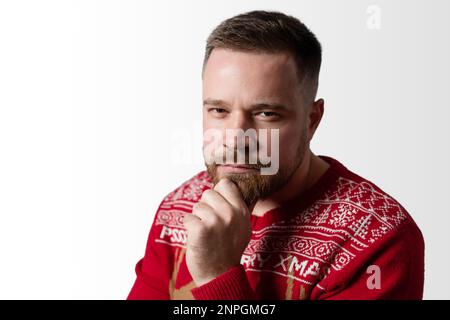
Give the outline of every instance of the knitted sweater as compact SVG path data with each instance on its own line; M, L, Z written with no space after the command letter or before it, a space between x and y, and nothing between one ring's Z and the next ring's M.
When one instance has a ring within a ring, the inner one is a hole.
M421 232L411 217L399 203L374 184L350 171L338 161L330 157L319 156L331 165L314 186L282 206L268 211L262 216L251 216L252 228L252 237L241 258L240 263L202 286L196 287L188 270L185 259L187 235L182 223L184 215L191 214L192 207L200 198L203 191L213 186L208 174L204 171L199 173L172 192L160 203L151 227L144 257L136 264L136 279L127 299L210 299L214 300L235 299L403 299L422 299L424 276L424 241Z

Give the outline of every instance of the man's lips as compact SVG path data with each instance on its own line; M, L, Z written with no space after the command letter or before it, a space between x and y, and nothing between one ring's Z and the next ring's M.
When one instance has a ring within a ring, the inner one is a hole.
M227 164L225 165L219 165L217 169L221 171L223 173L238 173L253 172L259 170L251 166L242 165L232 164Z

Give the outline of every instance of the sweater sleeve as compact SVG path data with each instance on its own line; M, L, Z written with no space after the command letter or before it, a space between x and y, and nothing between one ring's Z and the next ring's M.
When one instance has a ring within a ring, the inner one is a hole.
M192 289L191 292L196 300L256 300L255 294L248 281L244 267L240 264L233 267L228 270L214 279L198 287Z
M129 300L170 300L169 286L172 268L171 257L164 246L154 241L161 232L161 225L157 225L156 223L158 212L157 212L150 230L144 257L138 261L135 268L136 278L131 290L127 298Z
M414 222L408 221L375 243L357 258L347 269L328 276L326 290L317 298L327 300L420 300L423 296L424 272L424 242L422 234Z

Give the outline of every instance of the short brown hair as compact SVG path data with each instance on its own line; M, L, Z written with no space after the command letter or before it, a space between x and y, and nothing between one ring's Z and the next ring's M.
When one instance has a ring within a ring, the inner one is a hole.
M214 48L220 48L259 52L276 53L286 51L292 53L298 66L297 71L300 81L307 80L312 89L313 100L316 94L320 69L322 49L320 44L316 37L303 23L293 16L289 16L280 12L259 10L245 13L232 17L224 21L215 28L207 39L206 50L203 65L204 67L211 53Z

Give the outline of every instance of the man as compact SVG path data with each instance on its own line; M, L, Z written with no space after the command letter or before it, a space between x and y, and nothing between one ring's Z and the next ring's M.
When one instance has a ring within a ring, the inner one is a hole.
M145 255L136 265L137 278L127 299L422 299L424 267L424 244L421 232L403 207L374 184L350 171L334 158L312 154L309 145L324 113L324 101L316 98L321 60L321 47L315 36L298 19L277 12L253 11L233 17L221 23L208 38L203 69L203 124L205 132L218 131L223 140L215 144L218 156L211 161L205 156L207 170L196 175L171 193L161 202L151 228ZM248 161L254 136L246 135L244 148L238 146L238 134L226 135L229 130L233 132L253 130L275 133L278 140L257 138L257 147L270 147L271 156L279 155L276 173L263 175L261 170L273 164ZM217 161L231 151L234 161ZM236 162L236 158L244 149L246 162ZM204 150L209 146L205 138Z

